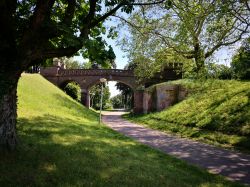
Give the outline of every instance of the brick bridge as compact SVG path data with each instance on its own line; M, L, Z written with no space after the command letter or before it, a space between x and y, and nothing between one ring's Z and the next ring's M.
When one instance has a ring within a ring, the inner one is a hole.
M143 113L143 91L144 85L137 83L137 79L134 75L133 71L129 70L111 69L65 69L58 65L58 66L49 67L45 68L41 68L40 73L48 80L54 84L59 87L63 87L65 85L70 82L75 82L79 84L81 88L81 101L86 107L90 108L90 100L89 89L94 85L100 83L100 78L104 78L108 81L115 81L123 83L129 86L133 90L134 94L134 109L133 109L135 113ZM173 69L169 75L168 80L172 80L177 78L176 73L173 73Z

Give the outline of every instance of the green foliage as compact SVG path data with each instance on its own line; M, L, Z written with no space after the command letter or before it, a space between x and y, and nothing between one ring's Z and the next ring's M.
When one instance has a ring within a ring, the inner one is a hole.
M209 78L224 79L222 80L228 79L232 79L233 77L233 72L232 68L222 64L210 63L207 66L208 71L207 74L208 74L207 77Z
M59 58L62 63L66 66L66 69L82 69L83 67L83 65L79 62L73 59L73 58L62 57L60 58Z
M76 83L75 82L71 82L67 84L63 89L67 95L71 96L71 97L77 101L80 101L81 99L81 90L80 86Z
M49 67L53 65L53 59L49 58L51 59L47 59L42 63L40 64L44 67Z
M102 38L98 36L96 38L88 40L85 45L86 46L86 50L82 50L83 58L87 58L88 59L92 62L96 62L96 63L101 65L102 67L109 68L113 67L114 68L116 67L115 60L116 57L114 52L111 46L107 46L107 44Z
M101 186L105 187L120 186L184 186L189 187L193 186L212 187L216 186L221 187L235 187L240 185L230 182L221 177L209 173L196 167L187 164L183 161L178 160L163 153L152 149L147 146L137 143L129 138L125 137L103 125L99 125L97 114L86 108L66 95L59 89L38 75L23 75L19 83L18 92L19 99L18 108L18 122L17 129L21 140L16 152L0 153L0 186L60 186L64 187L69 186Z
M8 6L3 3L1 5L2 13L1 15L6 22L5 26L7 31L14 31L11 34L12 41L3 40L9 47L11 42L14 42L17 49L26 54L26 51L32 50L36 51L36 56L33 56L35 62L25 62L28 67L32 65L39 65L38 60L45 60L49 58L65 56L71 56L75 54L80 50L83 56L102 65L115 67L114 61L115 57L112 47L108 45L102 37L104 35L108 32L108 37L114 39L117 35L113 27L104 26L103 22L112 15L116 14L118 10L126 14L130 14L134 8L133 1L126 1L122 0L114 1L108 1L104 0L96 1L63 1L65 0L52 1L48 3L31 0L27 1L9 2ZM0 38L4 38L6 33L10 35L11 33L3 32ZM137 1L137 5L144 2ZM150 3L154 4L154 1L147 1ZM38 22L36 15L40 16ZM2 48L7 48L5 44Z
M228 46L240 40L249 26L245 24L240 24L240 22L231 11L231 4L220 1L203 1L195 0L185 1L177 0L175 1L166 1L165 6L144 7L133 12L131 16L124 23L126 29L128 29L130 35L125 36L121 43L122 43L124 49L128 54L129 60L137 63L136 73L139 77L144 76L149 77L170 62L181 62L186 65L190 65L188 73L196 73L196 77L202 77L206 76L205 64L206 60L214 54L214 52L224 46ZM235 8L235 10L240 14L242 12L244 5L239 3Z
M124 102L123 106L127 109L130 109L132 107L133 101L133 90L127 85L123 83L119 82L117 82L115 86L116 86L117 90L119 90L120 91L122 96L124 99L123 104Z
M249 38L245 40L243 44L239 49L236 55L233 57L231 65L234 72L234 78L244 80L250 80L250 36Z
M177 104L163 111L133 118L135 121L146 124L152 128L170 132L178 133L182 136L189 137L203 141L224 146L228 146L250 150L250 104L249 100L250 94L250 82L243 82L231 80L211 80L203 81L179 80L181 81L176 81L166 84L180 84L189 89L189 94L188 98Z
M123 99L124 101L123 97L124 98L122 94L119 94L111 98L111 102L114 109L119 109L124 108L124 104Z
M90 106L95 109L98 110L100 109L101 90L102 82L91 87L89 91L90 93ZM110 109L111 106L110 101L110 94L109 87L105 85L103 87L103 96L102 105L102 109Z
M83 63L83 69L91 69L92 67L92 62L90 61L86 61L88 62Z

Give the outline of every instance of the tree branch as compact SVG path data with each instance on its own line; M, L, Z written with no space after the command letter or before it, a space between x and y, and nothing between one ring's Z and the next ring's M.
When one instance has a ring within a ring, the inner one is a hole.
M248 3L250 2L247 0L245 0L245 6L246 6L248 11L250 11L250 5Z
M177 49L178 48L170 44L170 42L166 39L167 38L158 32L154 32L154 34L155 34L161 38L162 40L167 46L168 47L172 49L177 53L178 53L187 58L193 58L194 56L194 51L184 51ZM169 39L173 40L170 38L169 38Z
M98 23L103 21L108 17L114 14L119 9L123 6L129 5L134 6L144 6L151 5L160 4L166 1L167 0L154 1L150 3L129 3L128 0L125 0L121 2L122 3L116 4L118 5L103 15L95 21L91 23L91 27L93 27L97 25Z
M120 19L129 25L134 28L142 35L143 35L145 34L141 32L140 29L141 28L143 28L136 25L122 17L116 15L112 15L112 16Z
M94 27L95 26L99 23L103 21L107 18L115 13L116 13L117 10L123 6L125 5L122 3L119 4L114 8L110 10L110 11L106 13L102 16L93 22L91 23L90 27Z
M97 0L92 0L88 3L90 3L90 7L88 15L83 19L82 24L83 22L80 36L84 38L88 36L90 28L91 28L91 22L94 18L96 9Z
M160 4L166 1L167 0L162 0L160 1L156 1L149 3L151 2L147 3L126 3L125 5L139 6L143 6L152 5Z
M55 0L38 0L36 6L34 14L32 18L31 19L31 28L32 30L36 30L40 28L42 28L41 27L47 18L48 19L50 17L51 9L55 2Z
M61 57L64 56L71 56L77 52L81 47L82 46L77 46L79 47L71 47L63 48L51 49L43 50L41 53L40 58L44 59L45 58ZM33 58L35 59L38 57Z
M233 44L241 40L242 39L244 34L247 33L249 27L250 26L246 25L245 29L241 31L241 32L238 36L238 37L231 41L227 42L222 42L220 39L220 42L212 48L207 52L206 51L205 58L206 58L210 56L218 49L223 46L228 46ZM225 32L225 36L227 33L228 32Z
M76 5L76 0L67 0L68 4L67 8L65 12L64 19L62 23L67 25L68 27L72 22L72 20L74 16Z

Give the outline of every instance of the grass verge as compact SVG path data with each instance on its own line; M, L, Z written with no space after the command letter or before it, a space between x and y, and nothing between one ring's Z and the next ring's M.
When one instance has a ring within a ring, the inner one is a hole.
M18 110L18 124L17 128L20 141L18 148L15 152L0 154L0 186L103 186L167 186L171 187L176 186L193 186L207 187L240 186L239 184L233 183L226 180L221 176L210 174L205 171L157 151L123 136L104 126L98 124L98 115L82 106L51 84L38 75L23 75L19 83L18 92L19 97Z
M187 137L204 142L229 148L235 148L249 152L250 150L250 82L233 81L223 80L192 81L189 80L180 80L162 84L180 84L189 89L189 96L183 101L163 111L149 114L136 116L130 115L125 115L124 117L137 123L143 124L151 128L176 134L183 137Z

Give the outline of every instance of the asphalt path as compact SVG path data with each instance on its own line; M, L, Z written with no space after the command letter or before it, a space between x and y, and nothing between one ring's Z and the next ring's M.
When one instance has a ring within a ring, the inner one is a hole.
M210 172L221 175L225 176L230 180L237 181L244 184L250 185L250 155L245 154L234 151L224 149L198 142L192 140L171 135L136 124L128 121L121 118L121 115L125 112L119 111L112 112L110 111L104 111L103 114L103 123L114 130L119 132L140 142L148 145L152 147L160 150L168 154L176 157L186 161L190 163L206 169Z

